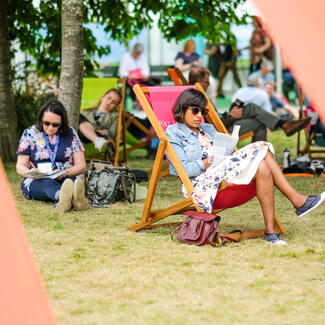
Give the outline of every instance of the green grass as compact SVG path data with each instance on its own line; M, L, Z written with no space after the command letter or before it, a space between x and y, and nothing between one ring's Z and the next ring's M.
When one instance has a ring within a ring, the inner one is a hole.
M19 178L14 171L14 166L10 165L5 167L36 260L57 318L61 324L215 324L219 323L250 324L291 324L324 323L325 313L325 204L304 219L297 219L289 202L277 191L276 196L277 211L288 232L286 239L290 245L286 247L271 247L259 238L220 248L189 246L172 241L169 235L171 228L157 229L137 233L126 231L127 226L137 221L142 211L143 202L112 204L109 208L93 209L83 212L72 212L62 215L56 214L49 204L35 201L27 201L20 195ZM261 227L263 223L258 202L254 200L244 206L222 212L221 227L223 231ZM154 207L163 207L181 199L179 184L174 177L165 177L159 184ZM291 178L290 182L300 191L307 194L319 192L325 188L325 178ZM271 133L270 139L279 154L285 146L294 151L296 137L286 138L281 131ZM149 169L153 162L144 159L141 153L130 158L129 165L133 168ZM173 217L169 220L176 220L180 217Z

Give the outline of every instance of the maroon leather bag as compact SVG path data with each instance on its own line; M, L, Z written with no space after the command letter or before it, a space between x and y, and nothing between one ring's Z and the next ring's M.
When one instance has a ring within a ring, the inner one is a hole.
M178 233L177 238L180 242L195 245L208 245L217 246L215 240L216 236L218 233L218 228L220 221L220 217L212 214L194 211L186 211L182 214L186 215L186 217L182 223L182 224L177 227L173 230L171 234L173 239L173 233Z

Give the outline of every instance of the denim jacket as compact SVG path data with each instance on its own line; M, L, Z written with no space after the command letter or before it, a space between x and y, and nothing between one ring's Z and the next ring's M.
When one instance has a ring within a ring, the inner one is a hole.
M202 151L200 143L198 134L190 130L185 124L178 122L174 124L167 127L166 133L176 153L186 172L189 177L195 177L201 174L205 171L204 166L202 159ZM204 133L210 137L213 142L217 133L214 127L210 124L204 123L200 126ZM170 174L177 175L174 165L170 164Z

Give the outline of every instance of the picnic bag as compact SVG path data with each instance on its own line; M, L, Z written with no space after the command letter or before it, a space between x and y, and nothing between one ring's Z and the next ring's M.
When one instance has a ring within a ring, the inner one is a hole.
M173 233L178 233L177 238L180 242L188 244L201 246L202 245L206 245L217 246L216 240L218 240L218 244L223 244L222 239L224 238L230 241L236 241L231 238L219 232L218 229L221 218L215 215L207 213L194 211L186 211L182 214L187 215L182 223L182 224L177 227L173 230L171 234L173 239Z
M124 200L127 200L131 203L135 201L136 193L136 181L135 176L129 169L126 163L118 167L114 167L111 163L97 160L90 161L90 166L87 172L86 181L86 194L90 201L92 206L106 206L111 203Z

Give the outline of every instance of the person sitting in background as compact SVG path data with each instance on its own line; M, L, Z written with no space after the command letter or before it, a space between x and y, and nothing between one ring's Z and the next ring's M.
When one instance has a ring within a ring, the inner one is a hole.
M132 47L131 52L127 52L123 55L119 69L119 76L123 78L136 79L145 79L149 77L149 65L147 59L143 53L144 49L142 44L138 43Z
M287 119L289 120L293 118L299 119L299 115L296 109L290 105L284 102L276 92L276 86L274 82L272 81L268 81L265 85L264 89L269 96L272 108L272 111L279 117L283 119Z
M237 98L231 105L228 113L223 114L222 120L227 128L231 133L234 125L240 125L240 135L244 134L247 132L252 131L254 134L252 138L252 142L259 141L266 141L267 137L267 131L268 129L272 131L280 127L285 132L286 136L291 136L300 130L302 130L310 122L310 118L302 119L303 120L289 121L285 120L278 117L274 114L268 112L262 109L258 106L252 103L245 104Z
M53 201L56 205L56 211L62 213L69 211L73 207L78 210L85 210L88 206L88 201L85 196L85 191L83 182L80 178L75 180L75 176L85 173L86 165L82 145L75 130L69 126L66 111L62 103L56 100L52 100L45 103L40 109L38 113L35 125L28 128L22 134L17 151L18 156L16 166L16 170L19 175L23 177L21 185L22 193L28 199L32 199L46 201ZM48 178L41 178L37 179L29 172L50 172L58 170L64 171L62 174L54 179Z
M263 109L268 112L272 112L272 109L269 97L266 92L262 89L261 90L262 84L262 83L260 79L254 76L250 76L248 79L247 86L241 88L236 91L232 98L232 102L234 102L237 98L246 104L251 103L255 104Z
M203 67L192 67L189 74L189 84L193 85L198 82L199 82L204 90L206 92L209 87L210 83L209 81L210 71L207 69Z
M261 65L260 69L250 74L251 77L256 77L260 79L262 83L262 86L265 86L267 82L271 81L273 82L275 81L275 77L272 71L273 71L273 66L272 62L269 61L264 59L261 64Z
M234 125L241 125L239 135L252 131L254 134L252 138L252 142L261 141L266 141L267 137L267 129L273 130L280 126L288 136L292 135L304 127L309 122L305 120L287 123L286 122L273 114L266 111L254 104L250 103L245 105L246 104L237 99L231 106L229 112L224 113L221 118L227 130L231 133ZM208 86L208 77L210 73L207 69L196 67L191 69L189 81L193 85L198 82L200 83L205 91Z
M194 202L206 212L211 212L213 208L213 203L218 193L219 184L224 180L234 184L248 184L253 181L256 185L256 195L259 201L264 219L265 227L264 239L271 244L280 245L286 244L276 232L274 225L275 214L274 187L278 188L294 207L297 217L303 217L319 206L325 199L325 192L315 196L306 196L296 191L287 180L274 158L274 149L271 143L261 141L250 144L224 157L221 161L213 154L213 145L219 135L212 125L201 122L207 111L207 100L204 94L195 89L188 89L180 94L173 108L173 113L176 123L167 127L166 133L181 163L192 182L194 189L192 196ZM172 175L177 175L174 165L170 164L170 171ZM183 191L184 195L188 197L188 193Z
M138 82L145 85L150 86L154 86L160 84L160 79L150 76L150 71L148 61L143 53L144 49L143 45L137 42L133 47L131 51L124 54L122 58L121 63L119 67L119 76L123 78L127 78L130 82L129 81L129 86L133 86L134 82Z
M107 148L109 143L114 146L118 125L118 109L122 96L120 92L116 89L112 88L107 91L100 99L96 107L86 109L81 111L79 121L79 137L83 143L94 143L95 148L101 151L105 151Z
M285 97L289 100L293 100L298 97L298 91L296 82L294 76L287 66L285 62L282 62L282 72L283 86L282 84L283 89L283 93Z
M94 143L96 149L100 151L105 151L109 146L110 155L113 155L118 126L118 116L119 114L118 109L122 96L120 92L116 89L112 88L107 91L100 99L96 107L83 110L80 114L79 125L79 137L83 143ZM128 129L128 130L132 135L139 139L143 138L146 135L134 125L132 123ZM134 117L136 119L147 128L150 128L151 124L148 118L142 119Z
M175 67L179 69L183 74L185 78L188 78L189 73L192 66L203 66L203 63L200 57L196 52L195 54L195 48L196 48L194 40L190 39L185 43L183 52L179 52L176 57L175 60Z

